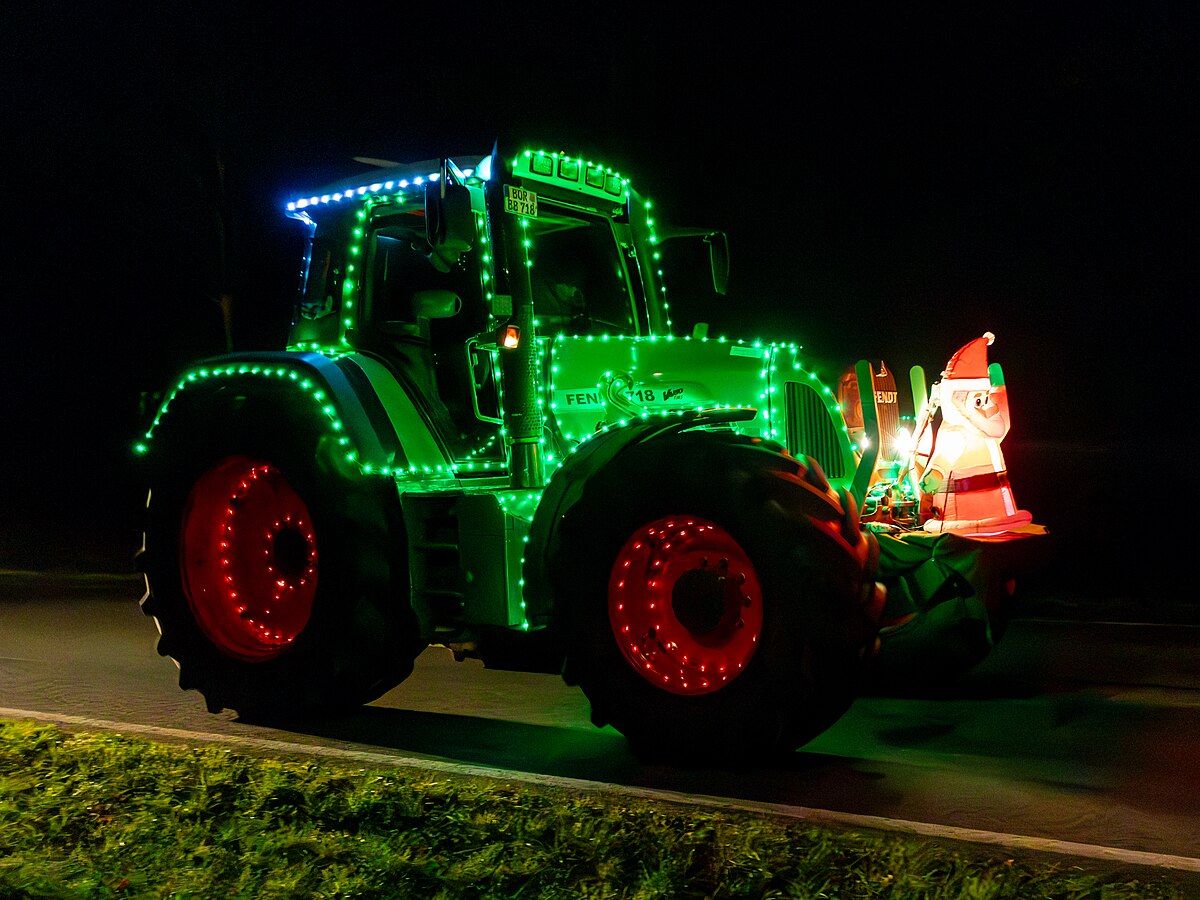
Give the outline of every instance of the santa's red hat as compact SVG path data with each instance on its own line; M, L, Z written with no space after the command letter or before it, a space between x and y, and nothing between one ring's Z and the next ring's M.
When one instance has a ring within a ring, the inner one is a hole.
M991 332L986 332L984 335L971 341L959 349L951 358L946 368L942 373L945 378L960 381L969 381L982 380L984 388L989 384L987 347L996 339Z

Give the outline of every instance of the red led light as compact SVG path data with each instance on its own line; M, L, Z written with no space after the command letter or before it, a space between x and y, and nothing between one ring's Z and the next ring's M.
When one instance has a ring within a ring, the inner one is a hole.
M306 504L275 466L236 456L223 462L204 475L193 488L184 522L180 562L183 587L198 626L223 654L248 661L263 661L276 657L292 644L309 622L316 594L318 551Z
M500 341L501 346L505 349L516 349L520 343L520 328L515 325L507 325L502 329Z
M676 694L699 695L718 690L737 677L754 655L763 623L762 591L752 562L733 536L720 526L705 520L675 516L649 523L632 533L613 563L608 592L609 619L621 651L632 668L657 687ZM715 669L718 673L733 672L716 680L706 674Z

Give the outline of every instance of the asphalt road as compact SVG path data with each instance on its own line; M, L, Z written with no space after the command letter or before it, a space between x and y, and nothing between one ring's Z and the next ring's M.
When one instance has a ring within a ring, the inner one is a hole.
M811 807L1200 858L1200 650L1185 646L1194 632L1109 629L1019 622L985 664L963 683L937 697L860 699L839 723L791 757L763 768L723 772L643 765L630 755L620 734L590 725L585 697L553 676L487 671L476 662L455 663L447 651L432 649L423 654L411 679L359 713L285 732L240 722L231 713L208 715L198 694L178 690L173 664L155 653L156 630L133 601L137 583L101 580L48 591L43 582L0 579L0 706L184 729L360 748L668 790Z

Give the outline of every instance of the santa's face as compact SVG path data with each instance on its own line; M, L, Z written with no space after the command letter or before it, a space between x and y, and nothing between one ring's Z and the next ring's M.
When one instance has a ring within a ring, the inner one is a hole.
M953 405L963 409L977 409L987 416L989 410L995 408L990 390L974 390L970 391L953 391Z
M953 380L947 379L941 386L940 396L944 422L953 425L966 425L969 421L966 412L971 411L986 417L998 410L989 390L970 385L971 389L958 389Z

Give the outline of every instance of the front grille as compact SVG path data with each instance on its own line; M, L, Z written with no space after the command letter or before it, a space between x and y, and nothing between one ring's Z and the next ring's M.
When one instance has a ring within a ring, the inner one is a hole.
M827 476L835 478L845 477L845 466L842 441L839 437L837 428L820 394L808 384L800 382L786 382L785 387L785 410L787 445L790 452L797 457L810 456L816 459Z

